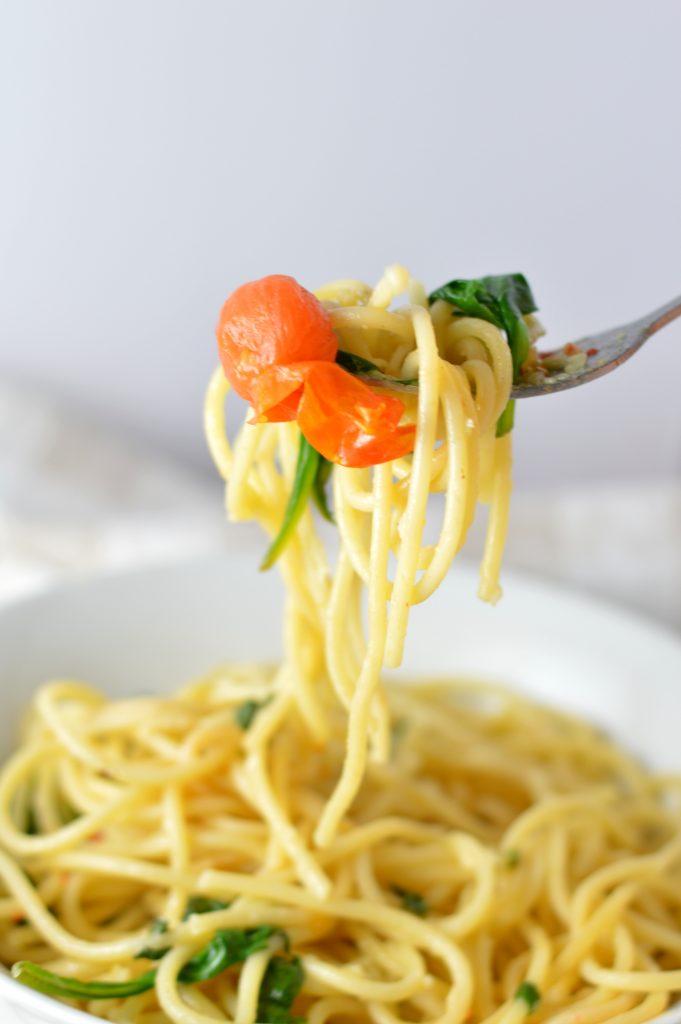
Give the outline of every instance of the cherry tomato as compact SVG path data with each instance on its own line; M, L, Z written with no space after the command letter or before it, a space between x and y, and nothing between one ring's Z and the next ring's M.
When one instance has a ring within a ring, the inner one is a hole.
M217 329L218 349L225 374L236 391L252 405L257 419L280 420L294 419L301 392L304 370L296 365L317 360L334 361L338 348L338 340L332 328L329 314L319 301L293 278L285 275L272 275L239 287L227 300L222 309Z
M339 343L325 307L292 277L276 274L241 286L225 301L216 331L223 370L237 393L252 405L255 422L279 422L297 419L301 431L315 449L333 463L359 468L379 464L406 455L414 448L415 426L399 424L405 407L398 398L371 390L368 386L335 363Z
M368 386L334 363L319 363L311 367L307 373L297 418L301 431L313 447L330 461L346 466L358 468L380 464L404 456L413 450L415 438L415 425L398 425L405 408L402 401L390 395L372 391Z

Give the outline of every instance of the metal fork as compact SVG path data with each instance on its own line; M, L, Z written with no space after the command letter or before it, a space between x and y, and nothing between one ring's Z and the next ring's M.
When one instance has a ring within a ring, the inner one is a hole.
M586 363L579 369L573 372L557 371L549 374L540 382L525 383L521 382L514 384L511 394L513 398L524 398L554 393L585 384L612 371L632 356L650 336L681 315L681 295L647 315L631 323L602 332L597 335L588 336L572 344L578 349L587 353ZM553 352L541 352L541 358L563 355L564 349Z

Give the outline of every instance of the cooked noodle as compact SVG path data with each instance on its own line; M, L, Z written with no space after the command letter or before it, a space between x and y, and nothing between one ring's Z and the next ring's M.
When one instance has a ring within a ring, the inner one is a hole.
M129 998L79 999L77 1004L111 1021L146 1024L294 1019L259 1010L268 970L277 958L299 957L305 977L293 1010L312 1024L337 1021L519 1024L528 1016L561 1024L635 1024L658 1015L681 988L681 780L655 778L590 726L508 693L466 681L384 687L380 673L401 661L409 608L434 593L462 544L479 500L491 505L479 595L496 601L510 490L510 435L495 437L496 423L508 400L513 371L507 341L494 325L468 317L454 318L444 302L428 306L423 289L395 266L372 291L360 282L342 281L319 290L345 349L403 380L419 375L418 395L404 394L406 417L417 424L414 454L370 469L333 468L333 498L341 545L333 573L308 510L279 559L287 590L282 667L242 666L220 669L173 696L110 701L78 682L57 680L42 689L32 703L20 746L0 775L0 955L6 964L30 960L71 979L133 982L156 963L137 954L164 950L153 987ZM227 482L227 507L232 520L256 519L272 537L278 532L292 487L299 435L296 423L245 424L233 447L226 438L224 402L229 388L220 369L211 381L206 406L207 433L214 460ZM266 941L241 964L199 984L182 983L179 975L218 931L271 926ZM441 492L440 530L434 545L424 542L428 498ZM198 896L220 901L190 915L184 909ZM406 290L410 305L388 308Z

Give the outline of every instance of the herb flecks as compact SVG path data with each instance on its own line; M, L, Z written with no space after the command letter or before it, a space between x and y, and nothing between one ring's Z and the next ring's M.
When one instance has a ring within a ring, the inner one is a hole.
M521 854L519 849L515 847L510 847L502 852L503 862L505 866L512 869L517 867L520 863L521 859Z
M271 702L273 696L269 696L262 700L249 699L245 701L236 708L234 714L234 718L237 725L244 731L249 730L258 712Z
M392 888L393 893L400 899L403 909L417 916L426 916L429 911L428 903L422 895L416 892L394 885Z
M391 743L396 747L400 745L408 733L410 726L409 720L404 716L400 716L393 721L391 727Z
M533 1013L538 1006L541 1000L541 995L536 985L530 981L525 981L517 989L515 995L515 999L525 1002L528 1009L529 1013Z

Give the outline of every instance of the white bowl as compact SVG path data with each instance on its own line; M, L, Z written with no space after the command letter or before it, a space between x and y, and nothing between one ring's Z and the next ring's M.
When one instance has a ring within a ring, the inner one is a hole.
M83 679L113 695L170 690L224 660L271 660L279 655L280 588L276 574L258 574L252 556L223 555L208 559L93 578L64 586L10 606L0 612L0 756L11 751L16 721L35 688L50 678L68 676ZM494 610L475 600L477 584L474 572L467 567L456 569L429 603L413 611L404 669L421 674L465 673L502 682L593 719L655 768L681 773L681 639L631 615L583 596L510 574L506 575L504 599ZM18 1019L29 1024L83 1024L97 1019L35 993L0 972L1 1024L12 1024ZM666 1024L681 1024L681 1003L657 1020Z

